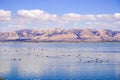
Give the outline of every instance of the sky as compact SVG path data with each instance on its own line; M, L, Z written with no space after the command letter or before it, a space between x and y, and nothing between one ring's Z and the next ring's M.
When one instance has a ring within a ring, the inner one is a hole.
M107 29L116 30L120 30L120 0L0 0L0 31L11 30L24 29L28 28L33 29L38 29L57 28L63 28L67 29L76 28L83 28L102 29Z

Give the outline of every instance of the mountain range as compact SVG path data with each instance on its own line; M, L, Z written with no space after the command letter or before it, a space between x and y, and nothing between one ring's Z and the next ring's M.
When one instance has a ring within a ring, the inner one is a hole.
M39 30L35 29L37 30L30 29L26 29L7 32L0 32L0 42L7 42L12 41L12 42L16 41L25 42L120 42L120 31L104 30L88 29L67 29L56 28L52 29L47 29L43 30L37 29Z

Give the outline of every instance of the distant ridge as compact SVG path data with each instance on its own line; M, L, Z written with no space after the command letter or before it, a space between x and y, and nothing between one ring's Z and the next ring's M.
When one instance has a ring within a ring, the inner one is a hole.
M41 30L37 29L39 30L26 29L20 30L9 32L0 32L0 41L3 42L15 41L26 42L120 42L120 31L104 30L88 29L69 29L69 30L58 28L56 28L54 29Z

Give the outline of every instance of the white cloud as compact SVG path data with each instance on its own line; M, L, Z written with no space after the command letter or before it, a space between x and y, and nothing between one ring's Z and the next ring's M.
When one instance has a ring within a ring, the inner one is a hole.
M76 21L80 20L81 15L72 13L68 13L70 14L64 14L61 18L63 19L61 20L68 21Z
M81 21L92 20L90 21L102 20L106 21L120 19L120 13L110 14L96 14L98 15L88 14L84 15L72 13L64 14L61 16L56 15L58 14L50 14L42 10L34 9L36 10L18 10L17 15L20 16L18 17L23 19L26 20L34 20L38 21L37 20L46 22L44 21L46 21L50 22L48 21L56 21L66 23L74 21Z
M114 16L115 18L120 20L120 13L115 13Z
M112 29L116 28L120 29L118 25L120 24L119 19L120 21L120 13L108 14L86 14L82 15L84 14L71 13L67 13L60 16L56 14L50 14L42 10L36 9L32 10L18 10L17 13L11 14L11 12L10 11L0 10L0 28L1 26L6 28L6 27L9 28L16 30L16 29L31 28L36 28L34 27L39 28L48 28L52 27L53 28L57 27L57 28L59 27L66 28L70 27L68 28L74 28L76 26L79 28L90 27L91 29L94 25L94 28L103 28ZM84 27L82 26L83 24L84 26Z
M96 15L96 17L99 21L99 19L102 20L107 20L105 21L114 20L120 20L120 13L116 13L112 14L100 14Z
M114 15L110 14L100 14L96 15L97 20L102 20L107 21L114 20Z
M34 9L36 10L19 10L17 13L18 16L24 19L34 20L47 21L56 20L57 16L58 15L53 14L49 14L47 13L42 10Z
M4 10L0 10L0 21L3 21L10 20L11 14L11 12L9 11Z
M64 14L62 17L63 20L74 21L89 20L96 20L96 19L95 15L88 14L86 15L77 14L71 13L67 13L69 14Z

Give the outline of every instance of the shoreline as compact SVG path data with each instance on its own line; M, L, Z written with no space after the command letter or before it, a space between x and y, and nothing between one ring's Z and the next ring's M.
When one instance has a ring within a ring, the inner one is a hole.
M0 41L0 43L120 43L120 41Z

